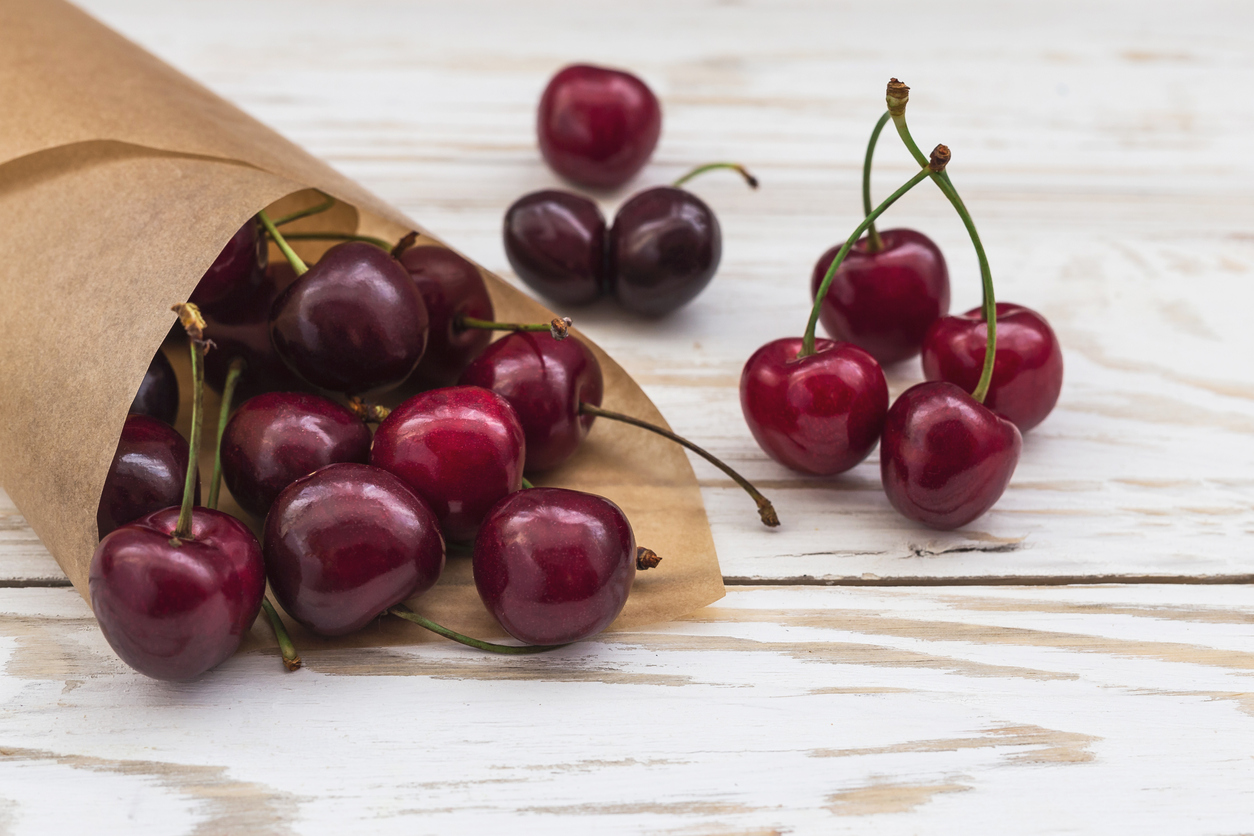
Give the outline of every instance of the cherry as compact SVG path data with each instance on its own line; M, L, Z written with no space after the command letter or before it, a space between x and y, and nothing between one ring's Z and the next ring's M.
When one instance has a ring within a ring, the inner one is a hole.
M926 236L911 229L893 229L881 232L882 248L874 249L869 237L859 240L837 271L821 308L821 320L825 330L835 339L848 341L866 350L883 366L907 359L919 353L927 330L938 318L948 313L950 296L947 268L941 250ZM811 285L812 295L816 293L840 247L836 246L825 252L815 265Z
M97 512L98 534L102 538L117 528L158 510L178 503L182 495L188 468L188 445L186 440L168 424L149 416L133 414L127 417L105 482Z
M368 463L372 435L364 423L350 411L321 396L304 393L276 392L259 395L242 404L227 423L221 441L222 472L232 495L243 509L257 516L265 516L278 494L294 481L332 463L343 462Z
M433 587L444 567L445 551L437 520L428 505L393 474L365 464L345 463L329 465L292 483L279 494L265 522L265 562L275 596L289 614L307 628L322 635L337 636L357 631L388 609Z
M596 188L616 188L631 179L649 159L656 145L661 129L661 110L657 98L643 81L628 72L587 65L571 65L559 71L546 86L538 108L537 128L540 150L545 160L558 174L581 185Z
M176 375L172 366L162 351L158 350L151 361L129 410L131 414L147 415L168 424L173 424L178 412L179 402L179 389Z
M519 640L533 645L555 645L581 640L604 630L622 612L636 572L636 545L631 526L620 508L605 497L561 488L533 488L513 493L496 504L485 519L474 544L473 569L475 584L483 603L506 631Z
M745 364L740 381L740 396L743 415L758 445L775 460L795 470L822 475L832 475L846 471L866 458L878 442L888 408L888 387L881 367L869 353L850 343L816 339L815 353L802 356L803 339L786 338L773 341L758 349Z
M420 393L403 402L378 426L371 450L371 463L396 475L428 503L440 521L445 536L452 540L470 540L486 513L498 500L521 487L525 448L524 434L515 411L502 396L475 386L457 386Z
M243 295L248 295L260 285L268 262L268 250L256 217L249 219L231 238L201 279L189 300L200 308L204 314L212 314L219 305L233 306L233 300Z
M1023 306L999 302L996 307L997 339L992 378L984 404L995 413L1012 422L1023 432L1035 427L1053 410L1060 393L1063 376L1063 358L1057 338L1043 315ZM987 331L982 308L975 308L961 315L940 318L928 331L923 348L923 369L928 380L947 380L967 391L975 390L984 363L987 343Z
M563 305L580 305L594 301L606 292L609 281L606 265L606 221L596 204L584 197L560 190L544 190L525 195L513 203L507 211L504 220L504 242L506 254L515 272L528 286Z

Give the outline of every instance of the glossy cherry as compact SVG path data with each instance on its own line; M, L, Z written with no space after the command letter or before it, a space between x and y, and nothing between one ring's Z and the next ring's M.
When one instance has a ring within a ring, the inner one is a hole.
M428 505L394 475L366 464L331 464L291 484L278 496L265 522L265 563L275 597L290 615L313 632L329 636L343 635L360 629L388 609L433 587L444 567L445 551L437 520Z
M232 495L243 509L263 518L280 492L294 481L332 463L351 462L366 464L369 460L371 433L362 420L340 405L321 396L305 393L275 392L255 396L239 406L225 428L221 443L222 473Z
M524 432L512 407L503 397L477 386L457 386L420 393L400 404L377 429L371 451L371 463L398 476L426 502L436 514L446 538L462 541L472 538L489 509L503 497L521 487L525 450Z
M626 602L636 571L636 544L630 524L620 508L605 497L561 488L533 488L514 493L492 508L475 539L473 565L475 584L483 603L506 631L523 642L539 645L561 644L581 640L604 630L617 617Z
M619 208L608 237L609 262L616 298L626 309L649 316L658 316L673 311L695 298L715 275L721 256L721 233L718 221L711 209L697 196L681 188L660 186L637 193Z
M319 262L293 282L275 301L271 311L271 338L278 354L300 377L321 388L352 394L391 389L409 377L419 363L428 340L428 319L423 299L409 273L391 255L368 243L353 241L331 247Z
M950 292L947 268L939 248L926 236L911 229L892 229L879 232L884 248L877 252L870 252L866 236L857 242L837 271L821 308L820 319L829 336L861 346L885 366L912 357L920 352L927 329L940 317L949 312ZM814 297L840 246L828 250L817 262L812 275L811 292Z
M504 221L504 243L506 254L515 272L526 284L543 295L563 305L580 305L594 301L605 293L610 282L606 265L606 220L593 200L561 190L542 190L521 197L507 210Z
M758 349L745 364L740 381L740 397L743 415L758 445L775 460L795 470L821 475L842 473L865 459L878 443L888 408L888 388L882 369L869 353L849 343L815 339L816 354L800 357L802 338L786 338L773 341Z
M556 467L572 455L586 436L595 418L580 412L580 403L601 404L604 389L601 369L595 357L583 342L572 336L560 341L547 335L531 333L513 333L493 342L462 374L458 384L490 389L506 399L515 410L525 435L526 472L538 472Z
M231 238L206 272L191 295L190 301L198 305L203 315L213 313L221 306L233 307L235 299L250 295L261 285L268 262L267 245L256 218L250 218Z
M902 515L933 528L948 530L963 526L985 513L1001 497L1016 467L1022 446L1022 435L1012 423L998 416L957 386L946 382L925 382L909 388L894 402L887 415L880 453L882 482L890 502Z
M555 172L578 184L596 188L615 188L627 182L643 167L653 153L661 130L661 110L657 98L643 81L628 72L587 65L571 65L559 71L546 86L538 108L537 131L541 154Z
M173 424L177 415L180 400L178 382L173 368L163 351L158 350L151 361L129 410L130 414L140 414L149 416L169 424Z
M179 504L183 495L188 463L188 445L186 440L168 424L149 416L132 414L127 417L105 482L97 512L98 535L102 538L115 529L160 509Z
M459 317L492 320L495 312L484 281L475 265L451 250L433 245L407 248L400 254L399 261L408 272L421 294L428 316L429 336L425 352L414 375L424 383L436 386L450 385L472 359L478 355L491 340L491 331L463 328L456 325Z
M984 405L1025 432L1039 424L1052 411L1060 394L1063 377L1063 358L1058 340L1045 318L1029 308L1009 303L997 303L997 341L991 382ZM987 329L981 307L957 316L943 317L931 326L924 342L922 359L925 376L930 380L946 380L967 391L973 391L977 385L986 355Z

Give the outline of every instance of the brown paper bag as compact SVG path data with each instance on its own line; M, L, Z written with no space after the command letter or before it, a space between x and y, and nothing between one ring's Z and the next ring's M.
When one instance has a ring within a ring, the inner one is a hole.
M444 246L401 213L149 54L61 0L8 0L0 6L0 401L0 482L81 594L87 597L87 576L96 538L95 512L125 415L152 356L173 322L170 304L186 299L231 234L261 208L309 200L314 187L342 201L336 211L303 221L305 229L366 233L393 241L414 228L425 245ZM600 420L577 456L539 481L602 494L622 506L639 540L665 558L659 568L639 575L616 629L675 618L722 597L723 586L699 489L687 458L677 446L640 430ZM451 557L440 585L410 605L450 627L481 636L502 635L474 593L468 557ZM604 369L606 407L665 425L661 416L637 385L600 349L589 343ZM294 631L303 646L411 643L429 634L397 619L383 619L363 633L327 643ZM539 322L553 314L488 272L482 270L500 319ZM217 401L207 398L206 440L213 437ZM260 625L254 628L252 643L273 643ZM321 249L316 246L300 250L313 259Z

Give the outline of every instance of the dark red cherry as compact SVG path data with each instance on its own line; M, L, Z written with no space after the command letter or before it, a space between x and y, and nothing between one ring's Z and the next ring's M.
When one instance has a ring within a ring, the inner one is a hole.
M398 476L427 502L436 515L447 539L462 541L472 538L489 509L504 496L520 489L525 455L524 433L515 411L504 398L488 390L472 386L457 386L420 393L400 404L377 429L371 450L371 463Z
M474 543L473 562L475 585L484 604L505 630L522 642L539 645L565 644L592 636L608 627L623 609L636 573L636 546L632 530L620 507L604 497L560 488L535 488L519 491L499 502L487 516Z
M648 161L656 145L661 130L661 109L656 96L638 77L626 72L588 65L573 65L560 70L549 82L538 105L537 130L541 154L555 172L578 184L596 188L615 188L629 181Z
M174 506L153 513L111 532L96 548L89 571L89 588L92 607L108 642L127 665L148 676L169 681L193 678L232 656L257 616L266 584L261 548L248 528L229 515L205 508L194 508L190 538L171 544L180 509Z
M700 198L681 188L660 186L637 193L619 208L609 235L609 268L616 297L625 308L641 314L655 316L673 311L696 297L713 278L721 257L721 234L719 224L713 212Z
M824 328L832 338L851 342L865 349L884 367L920 353L927 329L940 317L948 313L950 296L947 268L939 248L926 236L911 229L893 229L880 232L884 249L874 253L868 252L866 236L856 243L838 269L821 307L820 318ZM816 263L812 277L812 299L841 246L831 247Z
M428 317L422 297L408 272L391 255L368 243L352 241L328 249L320 261L289 286L275 301L271 313L271 338L277 353L300 377L321 388L351 394L391 389L409 377L422 357L428 334Z
M204 315L224 304L231 307L234 298L251 294L262 282L268 262L268 249L258 221L255 217L249 219L231 238L206 272L188 300L196 304Z
M178 382L173 368L163 352L159 349L151 361L129 410L130 414L140 414L149 416L169 424L173 424L177 415L180 400Z
M97 513L98 534L101 538L117 528L153 512L182 502L188 463L188 445L186 440L168 424L145 415L128 415L103 489ZM199 499L199 484L196 489Z
M1009 303L997 303L997 345L991 382L984 405L1025 432L1039 424L1054 408L1061 390L1063 375L1063 358L1058 340L1045 318L1029 308ZM976 389L986 354L987 329L981 308L975 308L959 316L942 317L928 331L923 348L923 369L927 379L948 381L969 392Z
M394 475L367 464L331 464L289 485L277 498L265 522L265 565L275 597L290 615L310 630L326 636L343 635L361 629L387 609L430 589L440 577L445 561L445 550L438 523L428 506Z
M606 273L606 221L596 204L584 197L560 190L543 190L520 197L506 212L504 223L504 241L506 254L515 272L529 286L543 295L564 305L580 305L594 301L605 293L609 282Z
M306 393L276 392L258 395L239 406L225 428L221 444L222 474L233 496L243 510L263 518L280 492L294 481L332 463L351 462L367 464L372 436L363 421L338 404L320 396Z
M489 389L504 397L515 410L525 435L526 471L536 472L556 467L572 455L586 436L595 417L578 413L582 401L599 407L603 394L603 380L599 363L586 345L573 336L559 341L546 334L514 332L491 344L462 374L459 383Z
M896 400L888 412L880 452L882 483L890 502L902 515L936 529L947 530L959 528L984 514L1003 495L1017 464L1022 444L1021 433L1012 423L998 416L957 386L946 382L924 382L909 388Z
M202 311L206 322L205 335L214 341L215 348L204 355L206 382L218 392L222 391L232 361L239 357L246 364L238 382L235 397L240 400L265 391L308 389L309 385L287 367L275 351L269 335L271 306L278 295L296 279L295 273L287 262L276 262L268 266L262 283L248 292L235 295L215 306L212 311Z
M816 353L800 359L802 338L783 338L769 343L758 349L745 364L740 381L740 401L747 424L759 446L775 460L795 470L822 475L831 475L846 471L866 458L879 440L888 408L888 389L882 369L870 354L850 343L815 339Z
M411 247L401 254L400 261L415 283L421 295L428 315L429 335L426 351L414 375L424 382L437 387L452 384L464 368L491 340L491 331L456 327L458 317L493 320L494 310L485 283L477 268L470 262L451 250L434 246Z

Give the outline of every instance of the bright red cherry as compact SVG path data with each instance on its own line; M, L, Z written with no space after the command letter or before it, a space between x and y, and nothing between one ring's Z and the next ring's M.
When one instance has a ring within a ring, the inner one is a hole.
M283 608L305 627L321 635L336 636L357 631L391 607L430 589L440 577L445 561L445 551L437 520L427 505L393 474L365 464L331 464L289 485L274 502L265 524L265 560L272 590Z
M231 238L206 272L191 295L189 300L200 307L202 314L211 314L221 305L232 306L234 299L251 294L262 282L268 262L268 253L266 241L256 218L250 218Z
M619 302L629 310L649 316L658 316L677 309L697 296L715 275L721 256L721 231L716 217L707 204L691 192L670 186L660 186L637 193L619 208L609 234L609 262L614 292Z
M494 311L485 283L478 269L470 262L451 250L433 245L408 248L399 257L400 262L410 274L422 297L428 315L429 337L425 353L415 373L420 380L435 386L445 386L454 382L466 365L478 355L491 340L491 331L458 327L458 317L493 320Z
M1025 432L1039 424L1053 410L1061 391L1063 376L1063 359L1059 342L1045 318L1029 308L1009 303L996 303L997 342L991 384L983 404ZM959 316L942 317L927 331L922 358L924 373L928 380L946 380L967 391L975 391L986 355L987 329L981 308L975 308Z
M163 351L158 350L150 363L130 408L129 413L146 415L169 424L173 424L177 415L180 400L178 382L173 368Z
M851 342L868 351L883 367L910 358L920 352L927 329L949 310L950 294L947 266L939 248L927 236L909 229L893 229L879 232L884 249L873 253L868 251L868 237L859 239L838 269L821 307L820 320L831 338ZM817 262L812 275L811 293L813 299L841 245L828 250Z
M559 488L535 488L519 491L502 500L488 514L475 541L473 561L474 582L484 604L505 630L522 642L539 645L565 644L592 636L608 627L621 611L627 599L636 571L636 544L630 524L618 505L601 496Z
M846 471L866 458L880 438L888 408L888 389L882 369L869 353L849 343L815 339L816 353L799 359L802 338L783 338L767 344L754 353L745 364L740 381L740 398L744 417L759 446L774 459L795 470L827 476Z
M182 500L188 465L188 445L186 440L168 424L149 416L132 414L127 417L105 482L97 512L98 533L101 538L119 527L160 509L179 504Z
M529 286L545 296L563 305L579 305L592 302L604 294L609 283L606 267L606 221L594 202L582 196L559 190L542 190L521 197L507 210L504 221L504 242L506 254L515 272Z
M596 416L580 413L580 403L602 404L603 380L599 364L586 345L573 336L559 341L545 334L517 332L508 335L490 345L462 374L458 384L490 389L506 399L515 410L525 435L526 471L537 472L556 467L572 455L587 435Z
M924 382L909 388L896 400L888 412L880 452L882 483L890 502L902 515L936 529L947 530L961 527L985 513L1001 497L1015 469L1022 446L1022 436L1014 424L998 416L954 384L946 382Z
M588 65L573 65L560 70L549 82L538 105L537 130L541 153L554 171L577 184L595 188L615 188L627 182L643 167L653 153L661 130L661 109L656 96L638 77L626 72Z
M439 520L446 538L459 541L471 540L492 505L521 486L525 451L524 432L512 407L499 394L474 386L457 386L420 393L401 403L377 429L371 450L371 463L396 475L429 504Z
M243 509L263 518L280 492L294 481L332 463L351 462L366 464L369 460L371 433L362 420L338 404L320 396L306 393L274 392L256 396L243 403L233 414L224 431L221 444L222 474L232 495Z
M190 537L172 544L180 509L173 506L153 513L111 532L96 548L88 575L92 607L108 642L127 665L148 676L171 681L193 678L232 656L257 616L266 582L261 548L248 528L229 515L200 507L192 512Z

